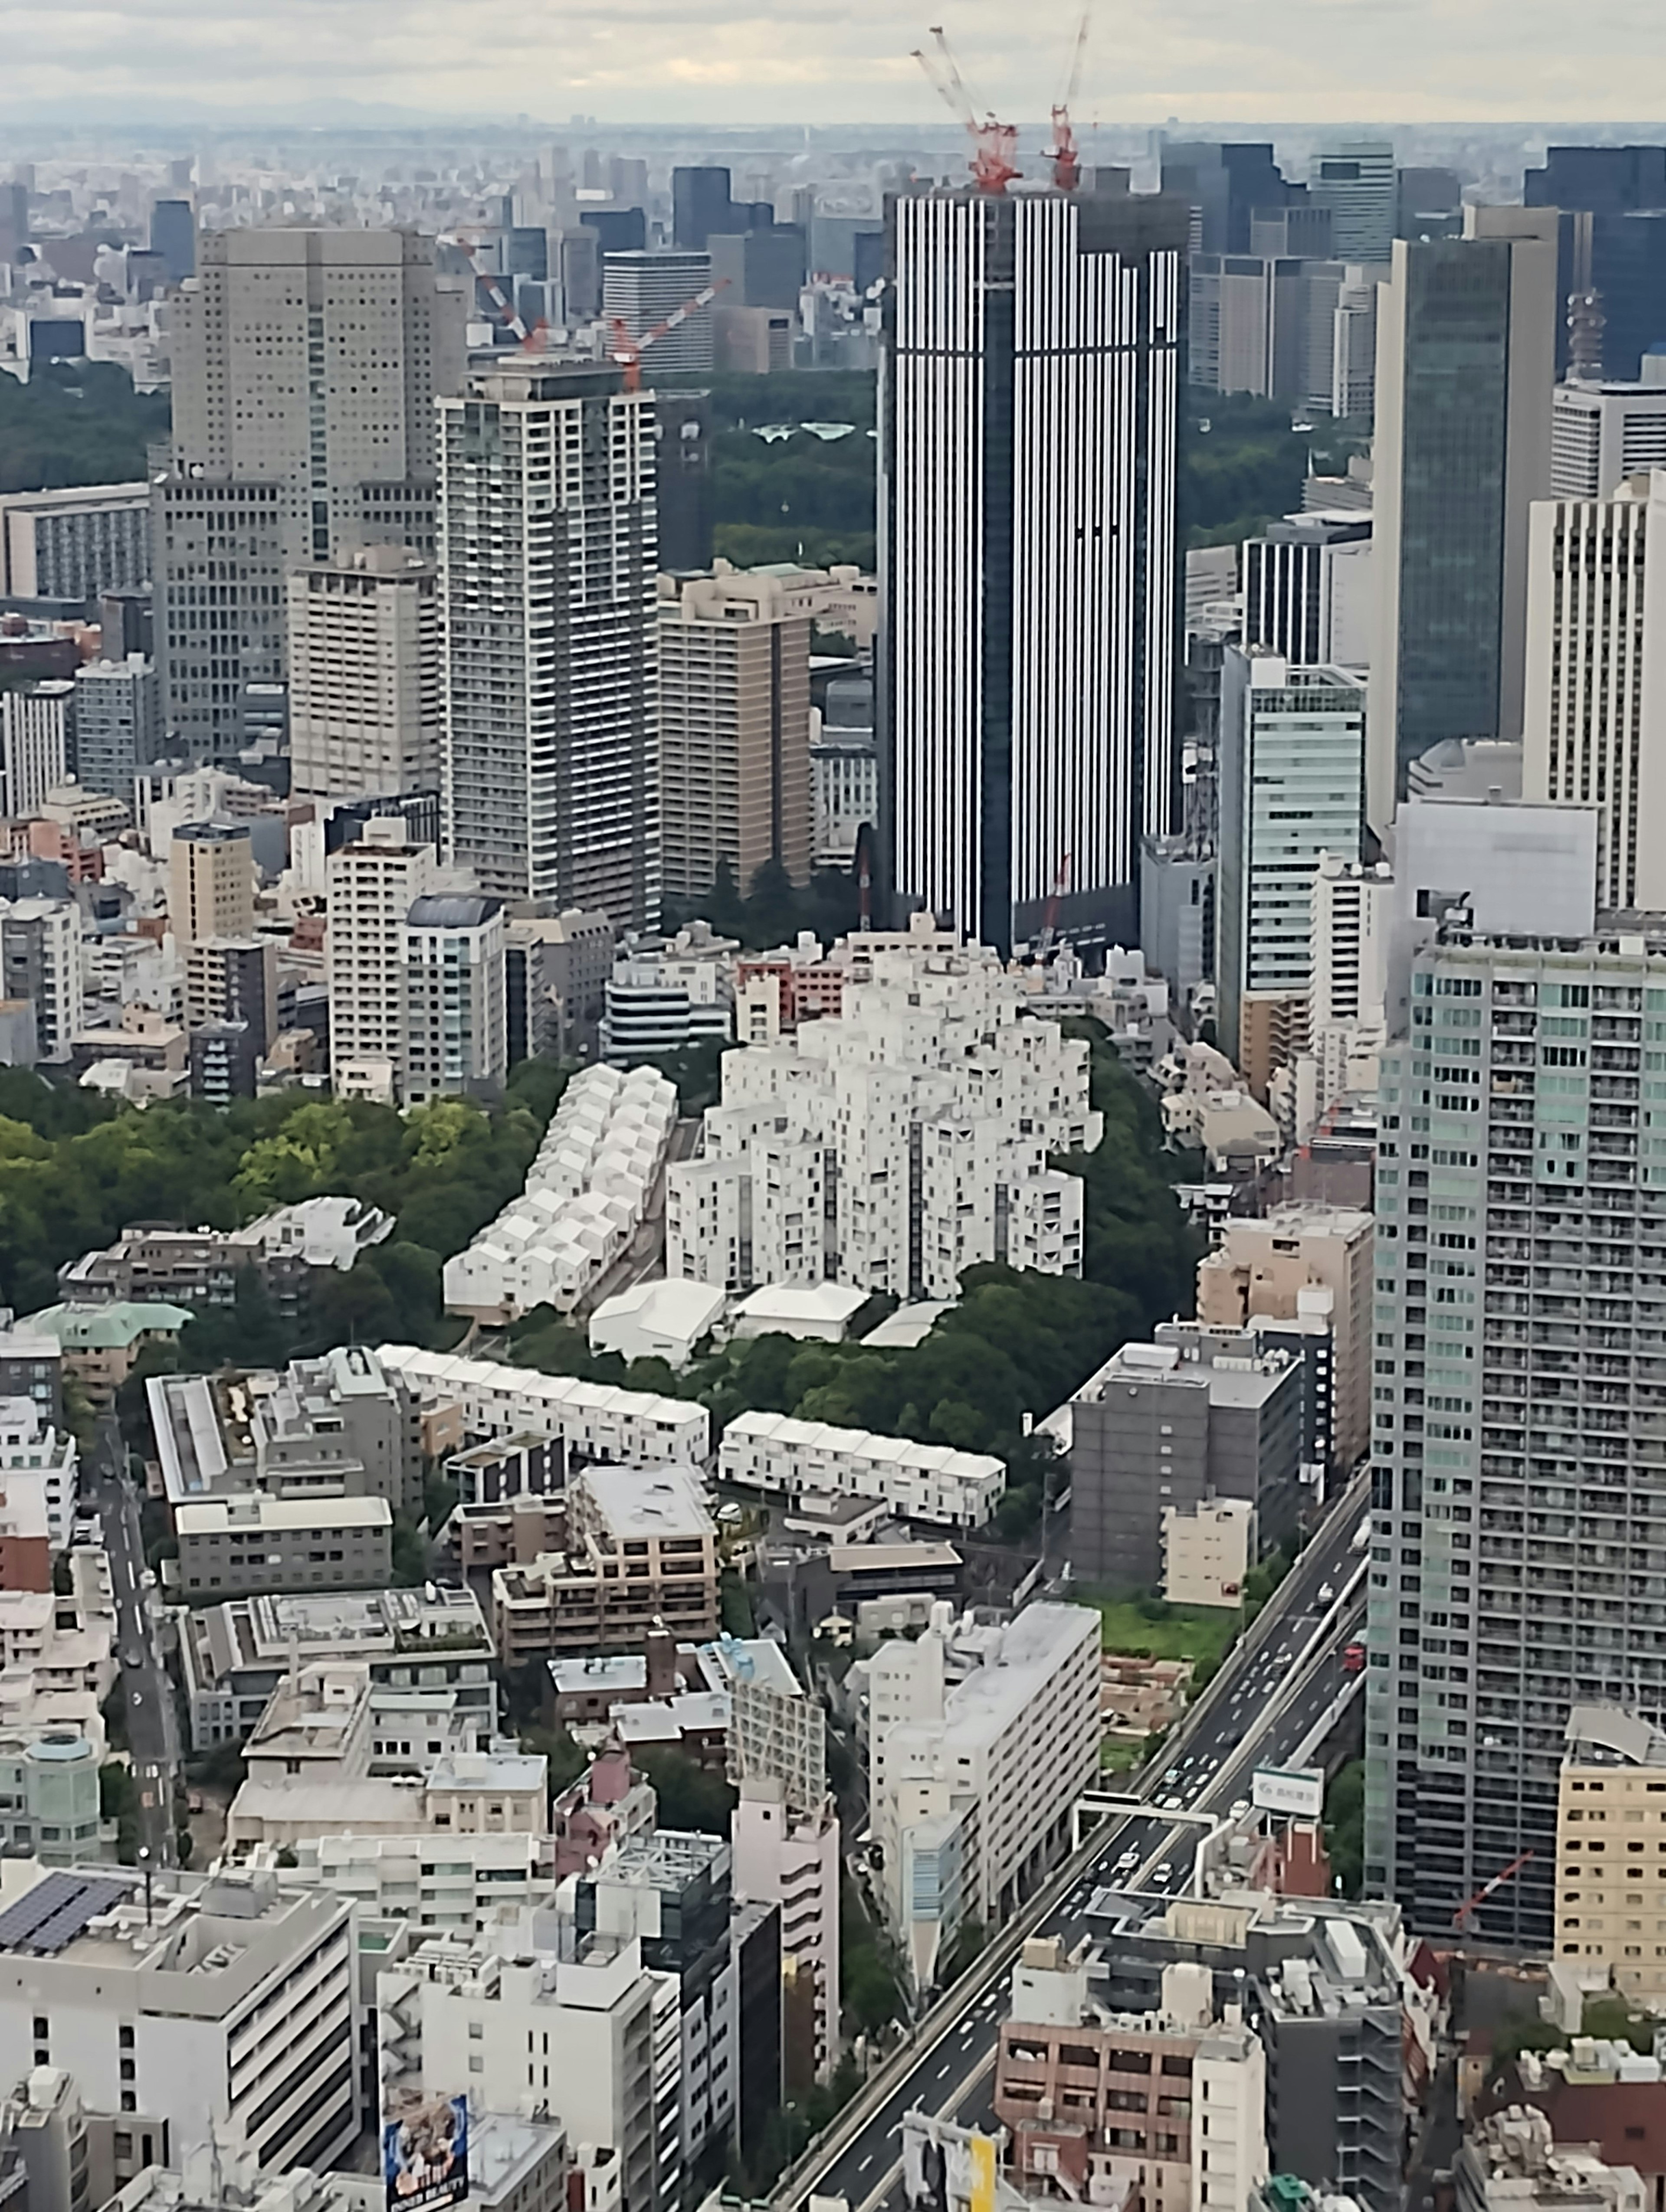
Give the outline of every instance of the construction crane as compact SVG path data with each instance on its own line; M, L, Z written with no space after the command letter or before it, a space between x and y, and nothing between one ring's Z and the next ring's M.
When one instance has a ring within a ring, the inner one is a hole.
M475 246L463 232L444 234L437 242L453 245L467 256L477 281L483 286L494 303L505 326L512 331L524 348L530 343L530 333L510 298L504 291L493 273L479 266Z
M692 315L711 302L731 280L724 276L683 302L665 319L639 337L634 337L623 319L617 316L609 318L612 338L608 357L624 368L624 390L634 392L641 386L641 356L644 350L686 321Z
M970 167L978 191L994 195L1005 194L1007 184L1020 173L1015 162L1017 132L1015 126L999 121L990 110L979 118L941 26L929 29L935 52L930 56L922 49L914 49L912 56L920 64L929 82L967 132L975 149Z
M1535 1857L1535 1851L1530 1848L1523 1850L1507 1865L1488 1881L1459 1907L1453 1916L1452 1927L1461 1934L1466 1930L1469 1922L1479 1907L1512 1878L1526 1864Z
M1078 187L1080 173L1079 155L1069 112L1077 97L1090 26L1090 11L1085 10L1079 20L1064 96L1051 110L1052 146L1049 156L1055 186L1061 191L1071 192Z

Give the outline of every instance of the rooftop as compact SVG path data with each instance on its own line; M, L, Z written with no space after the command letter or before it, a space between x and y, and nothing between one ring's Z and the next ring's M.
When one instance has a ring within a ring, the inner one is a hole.
M392 1527L392 1509L384 1498L342 1498L312 1497L302 1499L285 1499L248 1494L222 1498L208 1498L179 1506L175 1514L175 1528L180 1537L200 1537L240 1529L362 1529Z
M146 1334L176 1334L195 1317L189 1309L161 1302L122 1301L93 1306L70 1303L56 1304L29 1316L23 1326L27 1331L55 1338L60 1350L125 1349Z
M815 1285L763 1284L740 1300L736 1309L736 1319L756 1324L775 1320L787 1324L811 1322L844 1325L861 1308L870 1294L853 1286L826 1281Z
M617 1540L660 1537L715 1536L715 1524L707 1506L705 1484L696 1469L673 1463L641 1467L600 1465L585 1468L569 1488L582 1484L611 1536Z

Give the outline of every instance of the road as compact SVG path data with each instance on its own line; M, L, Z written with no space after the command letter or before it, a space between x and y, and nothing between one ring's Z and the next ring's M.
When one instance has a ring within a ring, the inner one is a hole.
M145 1564L137 1495L125 1476L125 1449L113 1413L101 1421L96 1442L87 1461L82 1486L87 1501L99 1515L109 1563L117 1615L118 1688L123 1699L128 1740L137 1790L141 1849L150 1856L141 1863L159 1868L173 1864L173 1778L179 1768L177 1721L167 1672L157 1655L143 1576ZM129 1654L137 1654L139 1664L127 1664Z
M1138 1788L1158 1807L1111 1820L1032 1900L995 1948L1000 1960L991 1978L976 1970L964 1980L964 1999L936 2008L919 2030L899 2077L893 2062L826 2133L822 2144L786 2177L773 2202L783 2212L803 2206L811 2193L844 2197L852 2212L874 2212L893 2197L900 2203L900 2125L913 2108L966 2125L988 2120L997 2044L1008 2005L1011 1953L1025 1934L1058 1935L1071 1948L1091 1928L1097 1900L1135 1892L1172 1897L1183 1892L1211 1822L1177 1823L1170 1811L1221 1816L1249 1792L1252 1769L1290 1762L1341 1695L1360 1679L1344 1674L1339 1655L1363 1620L1366 1559L1350 1547L1368 1499L1363 1482L1354 1486L1301 1556L1247 1639L1201 1695L1174 1748L1175 1759Z

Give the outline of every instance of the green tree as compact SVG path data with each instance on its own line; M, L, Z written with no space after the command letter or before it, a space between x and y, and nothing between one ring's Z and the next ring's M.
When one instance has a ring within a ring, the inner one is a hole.
M711 1773L680 1750L667 1747L649 1747L633 1755L633 1761L656 1790L659 1826L664 1829L727 1836L737 1792L721 1775Z

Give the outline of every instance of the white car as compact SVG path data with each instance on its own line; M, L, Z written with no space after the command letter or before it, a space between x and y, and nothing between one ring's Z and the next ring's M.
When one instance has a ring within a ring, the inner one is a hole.
M1319 1601L1322 1604L1329 1604L1334 1601L1335 1593L1333 1587L1329 1582L1321 1586L1318 1594Z

